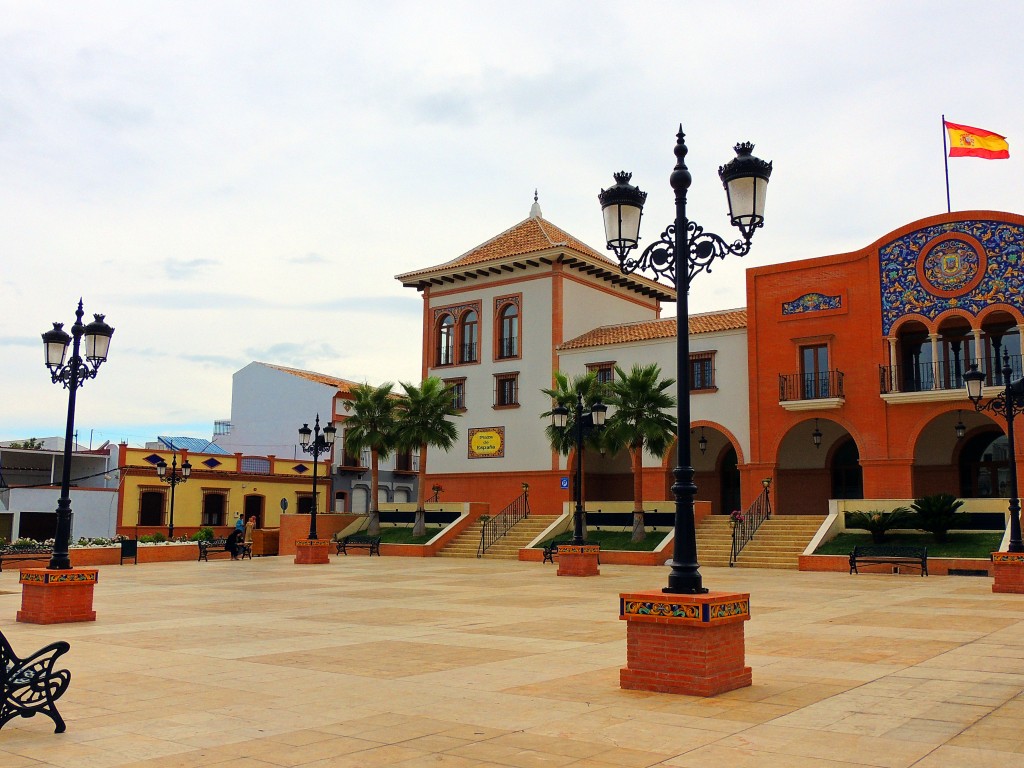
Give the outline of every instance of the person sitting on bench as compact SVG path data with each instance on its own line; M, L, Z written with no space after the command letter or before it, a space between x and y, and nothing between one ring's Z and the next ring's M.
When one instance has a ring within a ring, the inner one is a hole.
M225 542L224 549L230 552L232 560L237 560L239 555L240 541L244 532L240 529L236 528L230 533Z

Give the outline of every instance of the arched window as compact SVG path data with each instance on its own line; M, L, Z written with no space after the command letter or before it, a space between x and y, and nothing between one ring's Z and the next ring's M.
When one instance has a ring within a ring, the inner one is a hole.
M509 303L500 310L500 334L498 344L498 358L513 358L519 356L519 310L515 304Z
M440 320L437 339L437 365L441 366L454 364L454 354L455 332L454 320L451 315L445 314Z
M478 317L476 311L470 310L463 315L461 325L461 346L460 363L470 363L478 361Z

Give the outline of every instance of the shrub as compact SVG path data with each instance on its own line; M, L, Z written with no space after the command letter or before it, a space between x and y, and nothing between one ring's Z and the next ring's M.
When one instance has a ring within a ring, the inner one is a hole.
M865 512L851 512L846 514L845 521L846 528L861 529L869 531L875 544L884 542L887 531L894 529L911 527L913 523L912 511L905 507L898 507L890 511L876 510Z
M211 541L215 539L213 529L209 527L202 527L189 536L189 541Z
M33 549L42 547L41 543L35 540L27 538L20 538L11 545L16 548Z
M154 533L145 535L139 537L139 541L142 543L161 543L167 540L165 535L159 531Z
M956 528L966 528L969 524L969 514L957 511L963 505L963 501L950 494L942 493L916 499L913 505L913 509L917 517L917 527L921 529L932 533L936 542L942 543L947 541L949 530Z

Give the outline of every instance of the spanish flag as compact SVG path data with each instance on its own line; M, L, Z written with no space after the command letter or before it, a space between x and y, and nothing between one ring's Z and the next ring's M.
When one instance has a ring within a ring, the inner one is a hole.
M987 159L1009 159L1008 143L1005 137L987 130L952 123L944 120L944 125L948 134L949 142L949 157L975 157Z

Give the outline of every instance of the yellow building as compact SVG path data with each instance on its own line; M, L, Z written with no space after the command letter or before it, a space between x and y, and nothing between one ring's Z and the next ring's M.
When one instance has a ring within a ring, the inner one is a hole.
M223 536L230 532L238 515L256 518L256 528L279 528L281 513L309 513L312 504L314 466L312 460L230 454L196 453L182 450L131 448L122 443L119 447L119 466L122 472L121 489L118 504L117 532L132 537L160 532L166 535L171 528L175 537L188 535L203 527L213 528L216 535ZM326 512L330 494L330 462L317 461L317 513ZM182 466L187 460L192 468L188 479L174 486L160 479L157 468L161 461L167 465L167 476L171 475L173 466L180 478Z

